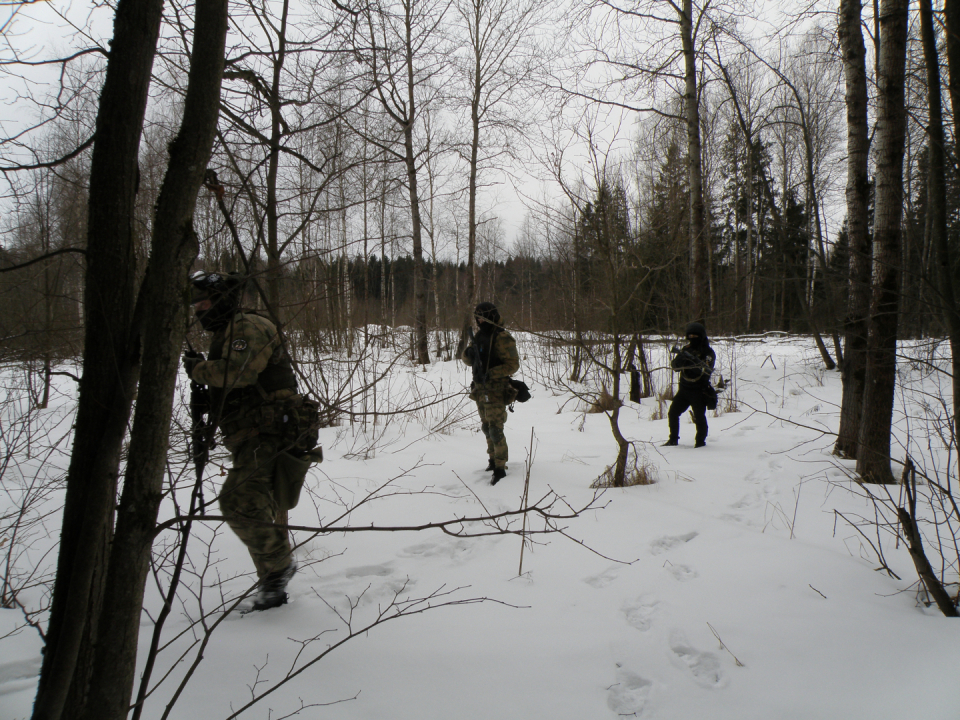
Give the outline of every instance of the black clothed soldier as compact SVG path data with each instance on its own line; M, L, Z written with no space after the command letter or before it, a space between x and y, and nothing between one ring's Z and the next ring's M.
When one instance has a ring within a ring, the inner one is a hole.
M714 351L709 344L705 328L701 323L693 322L688 325L685 332L688 342L674 357L671 364L673 369L679 373L678 391L673 400L668 412L670 435L664 446L678 446L680 419L683 413L689 408L693 409L696 431L695 448L703 447L708 433L706 410L715 393L710 384L710 377L714 368L716 357Z

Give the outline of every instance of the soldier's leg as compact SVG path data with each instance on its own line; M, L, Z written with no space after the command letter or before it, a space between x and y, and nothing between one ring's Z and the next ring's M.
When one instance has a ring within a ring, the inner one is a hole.
M701 398L691 403L694 416L694 420L696 428L696 438L695 442L696 446L702 446L705 442L708 432L708 425L706 415L706 407Z
M233 456L233 466L229 472L220 494L219 501L222 513L233 531L245 544L253 560L259 577L263 579L268 573L285 569L292 559L287 530L268 524L253 524L275 522L279 509L273 493L273 478L280 440L262 436L243 444L237 448Z
M495 467L501 469L505 468L508 458L508 447L504 432L504 426L507 419L507 409L505 404L494 402L487 403L484 412L489 426L489 438L492 443L492 451L491 456L494 460Z
M670 434L670 440L675 441L679 440L679 432L680 418L690 405L687 395L682 388L679 389L672 402L668 411L668 419Z
M486 440L488 457L493 461L495 454L495 444L491 434L490 422L487 416L487 410L488 404L481 400L477 400L478 413L481 421L481 429Z

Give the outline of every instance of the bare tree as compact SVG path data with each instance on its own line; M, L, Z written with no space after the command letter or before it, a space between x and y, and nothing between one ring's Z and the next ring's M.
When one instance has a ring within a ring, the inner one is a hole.
M181 132L170 149L171 161L158 206L150 262L135 304L133 211L137 182L137 154L160 23L161 3L131 3L123 0L118 4L114 39L100 106L91 175L86 299L97 309L88 313L83 377L68 484L56 585L34 718L125 718L132 689L141 605L165 463L173 390L185 325L183 296L186 274L198 250L191 220L196 196L202 181L216 126L227 17L225 0L205 0L197 3L193 58ZM127 467L117 531L112 533L120 453L140 368L141 341L144 367L131 437L132 453Z
M871 253L868 219L869 185L868 167L869 141L867 114L867 99L866 54L862 33L861 0L843 0L840 7L839 32L846 84L847 132L847 174L846 197L848 241L849 245L848 300L844 332L844 354L841 366L843 390L839 430L834 452L843 457L856 458L865 379L865 353L867 341L867 317L870 293Z
M869 331L866 355L865 389L857 456L857 470L864 482L891 483L893 479L890 463L891 431L896 374L898 318L899 314L901 224L903 212L903 163L906 116L904 101L904 83L908 11L908 0L882 0L880 7L880 50L878 84L876 175L873 271L873 283L869 317Z
M402 135L400 147L387 139L373 140L386 153L404 165L409 203L414 269L414 324L416 361L422 365L429 362L426 315L427 291L422 240L421 191L419 184L422 151L419 122L423 108L436 101L441 83L443 37L440 29L448 5L436 0L398 0L398 2L376 2L365 5L352 19L352 30L349 37L356 61L368 72L373 94L382 110Z
M542 64L543 58L532 48L530 35L544 4L544 0L458 0L455 4L460 26L467 31L467 60L461 68L466 84L466 96L470 109L470 138L467 146L468 178L467 260L467 292L461 331L461 346L472 321L472 312L479 299L477 293L476 245L479 220L477 204L481 171L507 151L510 134L522 125L522 112L515 108L511 114L511 101Z

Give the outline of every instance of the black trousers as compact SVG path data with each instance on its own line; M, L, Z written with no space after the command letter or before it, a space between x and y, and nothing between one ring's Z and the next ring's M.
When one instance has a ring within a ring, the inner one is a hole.
M706 407L702 392L695 386L685 385L681 383L677 393L671 403L668 413L668 417L671 440L679 440L680 418L689 407L693 409L696 432L695 442L699 444L705 441L708 433L708 426L706 416Z

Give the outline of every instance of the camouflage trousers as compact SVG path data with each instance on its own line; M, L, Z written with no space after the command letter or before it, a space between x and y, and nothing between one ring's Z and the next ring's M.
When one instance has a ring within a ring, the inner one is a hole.
M476 400L481 424L481 429L486 439L488 456L493 460L496 467L504 468L508 460L508 447L504 432L504 426L507 419L507 409L501 398L491 396L490 401L486 401L482 395Z
M274 478L278 455L283 445L280 436L261 435L229 448L232 454L232 467L229 471L218 498L221 511L230 527L246 546L254 563L259 578L263 579L268 573L286 568L292 558L287 530L266 523L275 523L279 508L274 492Z

